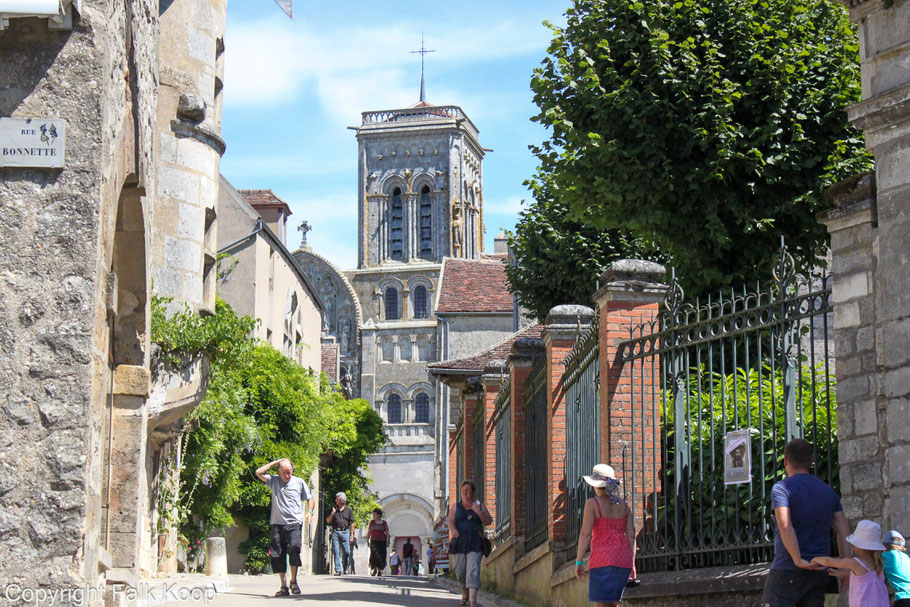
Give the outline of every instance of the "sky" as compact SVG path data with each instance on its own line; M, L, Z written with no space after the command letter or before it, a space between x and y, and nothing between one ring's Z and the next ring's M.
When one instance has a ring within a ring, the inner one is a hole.
M514 228L523 200L530 196L523 182L533 175L537 163L527 147L547 139L546 130L529 119L537 113L529 86L533 71L544 57L552 34L542 23L544 19L560 24L570 0L465 0L458 2L377 0L294 1L292 20L271 0L229 0L227 17L222 135L227 143L220 170L235 188L270 188L290 205L291 212L287 246L293 251L301 242L297 226L306 219L313 227L307 244L343 269L357 266L357 146L353 127L361 123L361 111L406 108L419 100L420 55L409 52L420 48L422 32L426 48L437 51L426 55L426 98L435 105L459 105L479 128L481 145L494 149L484 159L485 250L492 251L497 232Z

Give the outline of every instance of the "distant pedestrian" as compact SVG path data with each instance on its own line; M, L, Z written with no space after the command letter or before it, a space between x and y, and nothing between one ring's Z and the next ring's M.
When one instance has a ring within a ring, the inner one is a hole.
M297 582L297 573L301 563L300 555L302 543L302 532L303 524L309 525L312 519L315 502L305 481L293 475L293 466L289 459L279 459L264 465L257 469L255 474L271 490L270 540L269 549L272 570L279 575L281 586L274 596L287 596L292 593L297 595L301 592ZM290 563L291 580L286 584L287 564ZM278 475L271 475L267 472L277 464ZM302 500L307 501L307 509L304 514Z
M793 439L786 446L784 452L784 466L787 477L773 485L771 495L776 524L774 558L765 584L762 603L765 607L791 607L798 604L802 607L823 607L829 577L821 566L811 562L816 556L830 556L830 530L833 526L837 535L839 556L843 557L848 554L847 536L849 528L839 497L829 486L809 472L812 465L812 447L804 439ZM846 590L842 580L840 589Z
M414 555L414 547L411 542L410 538L406 538L406 541L402 548L402 555L404 566L404 574L410 577L413 573Z
M393 549L391 554L389 558L390 570L392 575L398 575L399 573L400 558L397 552Z
M457 579L462 588L461 605L477 606L476 594L480 584L480 563L483 555L481 537L484 526L492 524L493 520L488 510L480 501L475 499L476 489L473 481L465 480L460 487L461 499L450 506L448 515L449 549Z
M368 526L368 537L370 552L370 560L371 576L380 576L386 567L386 554L388 543L390 537L388 523L382 519L383 513L381 509L375 508L372 513L373 517Z
M893 530L886 533L883 539L883 543L887 551L883 553L884 573L888 582L894 591L895 597L894 607L910 607L910 559L906 552L906 539L898 532Z
M854 547L854 558L821 556L813 557L812 562L819 565L844 570L843 572L831 571L832 575L845 576L849 573L849 607L889 607L890 602L883 571L882 554L886 548L881 542L882 534L881 527L873 521L860 520L853 534L845 539Z
M433 550L431 542L432 540L428 538L428 545L426 557L427 567L428 567L427 571L429 575L433 574L435 570L435 564L433 554Z
M583 476L584 481L594 487L595 497L588 499L584 506L582 524L577 545L575 577L580 580L585 573L584 558L590 546L589 575L589 601L600 607L619 604L630 577L634 578L635 533L634 522L629 506L618 495L621 484L615 477L614 469L606 464L594 465L591 476Z
M331 528L331 541L334 559L334 576L340 576L344 570L345 565L351 557L351 551L350 546L354 539L354 514L352 509L346 505L346 494L339 491L336 495L335 505L326 519Z

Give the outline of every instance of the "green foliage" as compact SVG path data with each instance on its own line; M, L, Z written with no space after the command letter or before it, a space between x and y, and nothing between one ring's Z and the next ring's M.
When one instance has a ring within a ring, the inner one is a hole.
M534 119L552 130L551 138L535 149L541 172L532 184L537 188L547 178L576 221L593 227L623 230L655 243L668 256L692 295L767 276L782 235L801 266L819 262L826 243L826 230L814 217L828 205L821 192L831 183L869 169L871 162L858 131L848 124L845 107L860 100L857 36L842 7L827 0L575 0L564 28L550 25L554 36L548 54L530 82L540 112Z
M210 382L204 400L185 418L184 431L178 439L180 484L175 506L183 535L192 542L216 529L233 525L236 516L251 528L251 538L244 546L249 571L261 571L268 562L267 553L270 494L268 488L254 477L253 471L263 464L286 456L295 464L295 474L306 479L317 469L322 455L330 452L346 474L333 480L332 492L342 490L365 504L372 504L373 497L366 492L368 456L385 444L382 421L365 400L346 400L341 392L332 386L324 374L318 378L267 344L259 343L250 336L257 323L250 317L239 317L225 302L218 300L214 316L202 317L185 310L167 315L168 300L154 299L152 303L152 339L161 346L164 362L178 363L195 354L207 353L211 364Z
M676 524L674 514L677 508L688 515L680 518L681 532L698 537L712 529L724 532L740 529L743 534L739 539L767 539L774 535L770 526L770 494L772 485L784 476L783 453L787 440L784 411L784 384L781 369L772 371L766 364L761 370L739 368L729 374L709 373L705 367L691 369L686 380L686 414L690 428L686 441L690 458L689 489L679 497L668 491L668 507L661 505L658 517L661 523L667 516L671 527ZM805 438L813 444L815 455L815 473L839 491L835 384L832 376L828 384L824 367L804 365L796 379L795 398L800 427ZM754 428L751 441L752 484L724 486L724 435L732 429ZM669 391L664 393L664 413L668 430L666 434L668 488L674 486L678 476L675 464L675 446L673 394Z
M527 182L532 191L533 199L520 214L515 234L510 236L509 243L519 263L506 269L511 288L521 305L531 311L539 321L543 321L551 308L563 304L579 304L593 306L594 285L610 262L625 258L663 260L654 247L645 241L620 230L599 228L570 218L567 205L558 197L558 189L547 174L540 172L534 180Z

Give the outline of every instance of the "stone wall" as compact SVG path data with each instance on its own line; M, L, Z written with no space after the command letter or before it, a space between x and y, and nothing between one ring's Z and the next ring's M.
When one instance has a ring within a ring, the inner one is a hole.
M156 112L157 2L141 0L128 3L83 3L81 13L73 13L73 30L49 30L45 19L13 19L0 37L0 81L9 84L0 95L0 116L54 118L67 121L64 169L0 169L0 218L6 228L0 233L0 358L0 471L0 579L56 589L99 585L100 575L110 564L102 532L105 456L103 431L112 379L109 369L110 342L128 330L131 334L121 343L140 367L147 362L147 318L144 312L146 287L142 236L151 216L142 194L155 186L152 164L154 149L150 126L138 118ZM107 274L117 266L116 235L131 231L140 273L126 291L115 292ZM139 308L128 324L108 325L109 309L116 310L118 295Z
M855 178L832 188L830 194L836 206L822 218L827 224L832 240L837 358L838 425L843 503L851 523L861 518L875 519L886 528L899 528L910 519L910 338L910 130L910 76L906 68L910 55L910 0L895 0L889 8L880 0L850 0L850 19L859 26L863 101L848 109L851 122L865 131L866 147L875 154L875 177Z

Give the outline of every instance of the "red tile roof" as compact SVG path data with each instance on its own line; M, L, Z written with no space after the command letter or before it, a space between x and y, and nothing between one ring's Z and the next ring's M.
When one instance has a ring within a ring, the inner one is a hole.
M513 297L508 288L508 283L503 260L498 258L469 260L465 259L446 258L440 280L440 290L437 309L437 313L470 312L513 312Z
M533 324L525 327L512 335L504 341L474 356L458 359L437 362L426 365L434 375L447 375L446 371L455 371L459 376L466 372L482 372L485 365L489 362L496 360L506 360L510 355L514 342L522 338L540 338L543 330L543 324Z
M284 208L287 215L291 214L290 208L286 202L280 198L270 189L240 189L238 191L244 199L248 203L255 208Z

